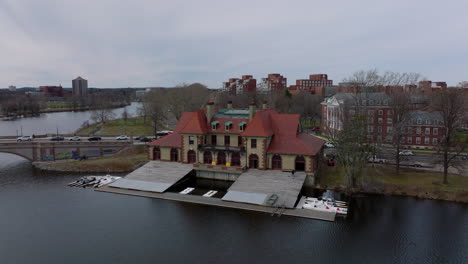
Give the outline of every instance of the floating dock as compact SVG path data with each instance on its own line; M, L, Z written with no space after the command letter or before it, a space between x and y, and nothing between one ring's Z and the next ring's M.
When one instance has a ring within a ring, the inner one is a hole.
M206 205L229 208L253 211L266 213L272 215L283 215L328 221L334 221L336 214L331 212L325 212L303 209L294 209L270 207L259 205L250 204L226 201L216 198L181 194L177 193L171 193L167 192L163 193L158 193L145 191L131 190L118 188L114 188L109 186L106 186L96 189L96 191L128 195L145 197L162 199L183 202Z
M274 170L262 170L250 169L240 175L228 190L222 199L204 196L190 195L192 194L165 192L172 186L179 182L193 170L192 164L184 164L171 162L153 161L149 161L148 163L126 176L106 186L100 187L96 191L163 199L214 206L247 210L267 213L273 215L284 215L330 221L335 221L335 212L327 212L298 208L294 208L299 198L306 176L305 172L296 172L294 175L290 172L286 172Z

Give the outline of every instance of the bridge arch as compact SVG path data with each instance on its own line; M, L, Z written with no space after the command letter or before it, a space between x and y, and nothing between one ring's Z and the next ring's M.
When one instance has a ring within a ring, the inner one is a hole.
M19 156L31 162L35 161L32 158L22 154L18 153L17 153L13 151L0 150L0 154L2 153L11 154L17 156Z

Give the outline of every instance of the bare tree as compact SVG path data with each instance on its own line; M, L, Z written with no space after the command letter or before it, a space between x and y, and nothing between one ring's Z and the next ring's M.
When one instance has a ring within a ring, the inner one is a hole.
M125 124L130 117L130 114L128 112L126 107L125 107L123 112L122 115L122 119L124 120Z
M99 97L100 104L99 102L100 108L92 111L91 116L91 120L92 120L96 123L100 123L104 124L109 121L115 118L115 112L114 114L111 108L112 106L110 99L105 99L101 97L100 99Z
M392 138L393 145L395 149L396 173L399 174L400 166L400 154L399 156L402 141L407 133L408 126L410 119L410 113L411 109L410 104L410 95L406 92L391 92L389 95L390 99L389 101L389 105L392 123L392 130L390 134Z
M442 155L442 163L444 171L443 182L444 184L448 184L448 170L458 155L466 148L468 141L467 137L460 137L458 134L466 121L468 117L465 102L467 99L464 93L461 89L449 88L439 93L433 94L432 101L432 109L440 113L443 129L443 137L439 145L439 151Z
M181 117L184 112L194 111L201 108L205 102L210 93L209 89L204 85L199 83L195 83L190 85L184 84L180 85L167 91L167 96L168 108L173 114L177 120Z
M160 90L154 90L149 92L147 96L143 99L143 103L145 107L146 114L150 121L151 126L153 129L154 136L157 136L157 131L161 128L163 121L167 120L168 114L168 110L166 98L164 96L164 91Z

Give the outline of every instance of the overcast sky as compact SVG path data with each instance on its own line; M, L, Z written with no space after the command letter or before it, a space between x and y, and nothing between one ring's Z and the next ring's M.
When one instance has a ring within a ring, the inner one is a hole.
M270 73L280 73L288 78L288 85L313 73L326 73L337 83L357 70L377 68L381 71L417 72L434 81L447 81L450 86L468 78L468 0L410 0L397 0L295 1L216 0L212 1L102 0L0 0L0 87L19 86L61 85L71 88L71 80L79 75L88 79L90 87L125 87L172 86L185 82L201 82L212 88L220 87L229 77L239 77L243 74L253 74L258 80Z

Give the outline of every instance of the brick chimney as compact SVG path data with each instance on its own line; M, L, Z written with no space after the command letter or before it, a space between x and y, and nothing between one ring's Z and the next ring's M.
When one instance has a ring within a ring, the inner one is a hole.
M250 122L253 118L255 114L256 109L256 105L254 101L252 101L249 106L249 120Z
M267 100L263 101L262 105L262 109L267 109L268 105L267 107L267 101L265 101Z
M233 108L232 101L228 101L227 106L228 109L232 109Z
M206 108L206 116L208 124L210 124L212 118L214 114L214 102L211 101L207 103Z

